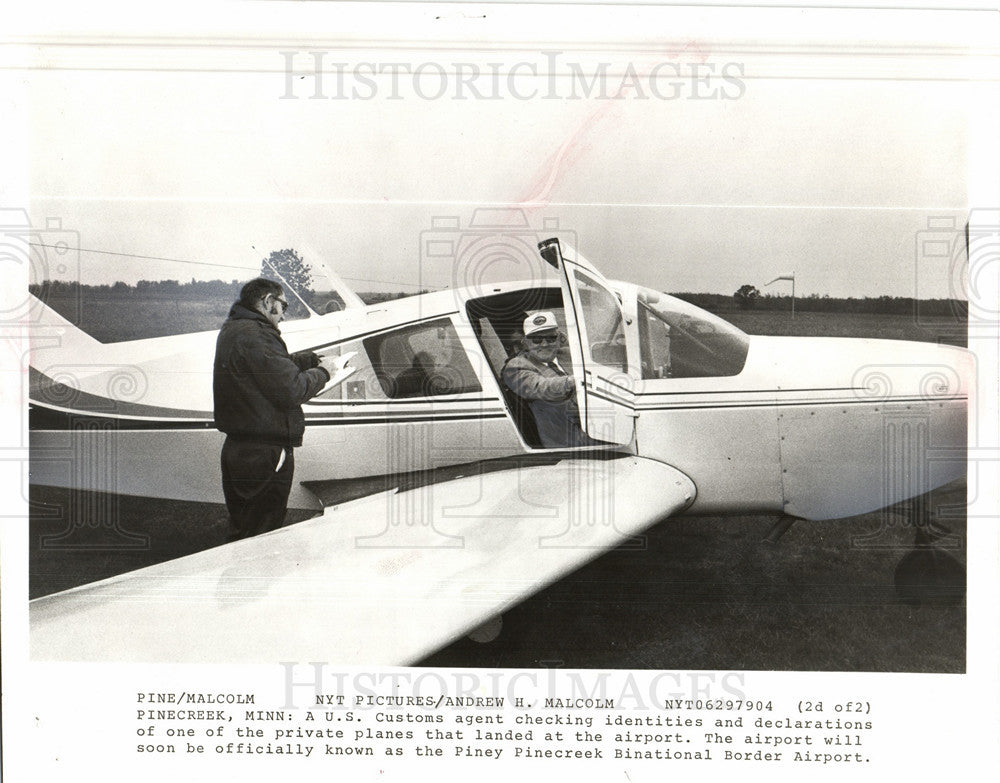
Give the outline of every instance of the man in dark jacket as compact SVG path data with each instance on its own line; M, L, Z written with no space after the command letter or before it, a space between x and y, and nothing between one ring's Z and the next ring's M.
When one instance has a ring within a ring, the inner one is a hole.
M260 277L245 284L220 332L217 343L213 379L215 426L227 435L221 456L223 490L231 523L229 540L241 539L281 527L285 517L294 469L293 448L302 444L304 417L300 404L322 391L334 372L332 359L322 359L311 351L289 354L278 328L288 304L278 283Z

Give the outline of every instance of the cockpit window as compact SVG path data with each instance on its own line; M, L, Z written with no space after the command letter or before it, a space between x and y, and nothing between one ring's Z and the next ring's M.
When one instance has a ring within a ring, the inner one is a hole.
M393 398L430 397L480 391L481 387L456 331L448 319L441 319L367 338L363 341L365 350L370 358L378 380L386 397Z
M310 309L321 315L339 311L345 309L345 304L339 293L334 291L307 289L303 291L285 291L285 297L289 303L284 320L289 321L298 320L310 317Z
M701 309L668 295L642 289L639 294L638 309L642 375L643 379L666 378L721 377L738 375L744 368L750 341L743 332L725 321Z
M348 401L382 401L392 399L425 398L481 391L481 386L455 328L448 319L444 318L342 343L318 352L322 356L350 355L348 366L354 370L346 380L314 398L313 403Z

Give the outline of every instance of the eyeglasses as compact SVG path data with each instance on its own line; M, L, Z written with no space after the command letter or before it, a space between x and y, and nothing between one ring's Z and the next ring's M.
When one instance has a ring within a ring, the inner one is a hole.
M549 344L549 345L554 344L558 341L558 336L554 335L549 336L533 337L528 338L529 342L536 345Z
M280 304L282 308L282 315L286 312L290 304L285 299L275 296L273 296L274 301Z

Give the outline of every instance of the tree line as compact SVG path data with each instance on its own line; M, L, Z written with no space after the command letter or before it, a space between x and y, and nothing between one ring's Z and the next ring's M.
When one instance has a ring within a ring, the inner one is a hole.
M968 317L968 301L948 298L926 299L883 295L875 297L833 297L825 295L812 294L804 297L795 296L795 311L800 312L825 312L873 314L911 315L918 310L923 316L938 317ZM683 300L716 314L731 313L737 311L791 311L793 298L789 295L761 294L754 286L744 285L732 295L683 292L672 294Z
M246 280L213 280L205 281L193 280L183 283L174 279L154 281L141 280L133 286L120 281L112 284L93 285L70 281L53 280L29 285L29 291L43 301L56 300L79 297L97 301L164 301L171 302L184 301L201 302L212 301L228 305L238 299L240 291ZM375 304L412 295L412 292L358 292L358 296L367 304ZM323 292L308 291L310 297L322 296ZM426 289L416 293L428 293Z
M29 285L29 291L44 301L78 296L94 300L181 301L213 301L227 304L236 300L245 280L193 280L182 283L175 279L154 281L140 280L134 286L120 281L111 284L95 285L55 280ZM829 312L910 315L919 307L921 315L949 317L961 316L967 313L967 301L952 299L919 300L909 297L880 296L860 298L812 295L795 299L795 307L798 312ZM762 295L754 297L751 305L747 306L734 295L682 292L673 295L690 303L714 313L722 314L740 310L791 311L791 297L787 295ZM412 292L359 292L359 297L369 305L413 295Z
M58 302L69 297L93 300L169 301L174 303L210 301L228 303L236 300L244 281L234 279L227 282L220 279L200 281L193 278L183 284L178 279L156 280L140 280L133 286L121 281L103 285L82 284L76 281L47 281L29 286L31 293L44 301ZM922 316L967 317L968 302L951 299L916 300L910 297L889 297L838 298L813 294L806 297L795 297L795 309L802 312L826 312L907 315L919 310ZM261 259L260 276L276 280L298 292L314 311L324 313L343 308L344 303L338 293L314 290L315 281L311 264L292 248L270 251L268 256ZM711 312L721 314L738 310L791 311L792 296L764 294L753 284L743 284L732 296L683 292L675 296ZM364 292L357 295L367 304L375 304L412 295L414 292ZM291 298L290 317L302 317L307 313L299 301Z
M81 294L94 298L103 299L131 298L140 299L158 299L173 300L178 298L187 299L236 299L242 286L247 281L235 280L228 282L220 280L200 281L193 279L186 284L174 279L154 281L142 280L133 285L119 281L112 284L94 285L70 281L51 280L29 285L29 291L40 298L46 296L63 297Z

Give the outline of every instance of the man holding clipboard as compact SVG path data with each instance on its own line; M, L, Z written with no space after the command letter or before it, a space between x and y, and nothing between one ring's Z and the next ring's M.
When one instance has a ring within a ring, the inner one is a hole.
M215 427L227 435L221 454L223 490L230 519L229 541L257 535L283 526L294 472L294 447L301 445L305 426L301 404L327 389L332 379L341 381L351 373L344 371L347 357L321 357L310 351L289 354L278 328L288 306L281 284L264 278L255 278L242 288L239 301L234 303L217 339L213 376Z

